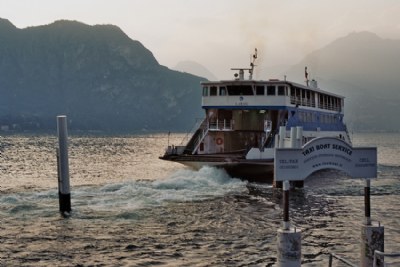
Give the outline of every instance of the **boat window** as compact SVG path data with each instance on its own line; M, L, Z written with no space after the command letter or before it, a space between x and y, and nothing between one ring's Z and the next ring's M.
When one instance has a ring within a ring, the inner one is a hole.
M264 95L264 86L256 86L256 95Z
M301 90L298 88L296 88L295 91L295 95L297 100L300 100L301 99L301 95L299 94L301 94Z
M200 151L204 151L204 142L201 142L199 148Z
M208 87L204 86L206 87L203 87L203 96L208 96Z
M319 108L322 108L323 104L323 98L322 94L319 94Z
M304 122L304 113L303 112L299 112L299 120L302 122Z
M315 93L313 92L311 92L311 103L312 107L315 107Z
M226 94L226 87L220 87L220 94L221 96L225 96Z
M215 86L211 86L210 89L210 96L216 96L217 94L217 87Z
M228 94L231 95L253 95L253 91L252 86L248 85L229 85L231 86L227 86Z
M267 86L267 95L275 95L275 86Z
M278 95L283 96L281 95L285 95L285 86L278 86Z

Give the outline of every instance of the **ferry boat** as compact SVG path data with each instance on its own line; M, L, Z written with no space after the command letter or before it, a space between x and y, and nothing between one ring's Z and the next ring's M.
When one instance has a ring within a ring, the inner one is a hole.
M344 97L323 90L319 88L316 80L308 80L307 66L305 70L305 85L289 81L285 79L253 80L254 64L257 57L256 49L249 68L234 68L235 74L233 80L209 81L201 82L202 90L202 107L205 112L205 118L199 122L185 144L168 146L164 155L160 159L181 163L195 169L199 169L205 165L223 168L233 177L267 182L273 180L274 150L278 147L300 147L314 138L321 137L336 137L351 143L350 139L344 120ZM249 75L248 80L243 76L248 71Z

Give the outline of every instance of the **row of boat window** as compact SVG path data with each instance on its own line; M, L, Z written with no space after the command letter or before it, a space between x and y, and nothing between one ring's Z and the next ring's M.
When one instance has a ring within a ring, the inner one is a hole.
M340 120L340 116L333 114L319 114L311 112L298 112L298 117L301 123L302 122L306 123L309 122L316 122L330 124L334 124L339 122Z
M288 90L287 86L282 85L274 86L276 85L260 86L255 86L253 92L253 86L249 85L239 85L231 86L214 86L206 87L208 86L203 87L203 96L224 96L228 95L232 96L247 95L265 95L272 96L276 95L283 96L288 96Z
M332 96L325 94L315 92L310 90L298 88L293 86L290 90L291 100L291 104L303 106L316 107L318 102L318 108L339 111L341 111L343 103L341 98Z
M341 111L343 103L342 98L320 93L314 91L293 86L281 85L258 85L254 86L250 85L228 85L226 86L203 86L203 96L227 96L225 95L234 96L258 95L277 96L290 96L291 105L292 104L301 106L316 107L330 110Z

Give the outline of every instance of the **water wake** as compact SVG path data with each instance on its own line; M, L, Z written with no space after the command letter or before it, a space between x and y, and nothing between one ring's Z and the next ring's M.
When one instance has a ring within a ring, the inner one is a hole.
M155 207L165 205L172 202L186 202L201 201L223 196L227 194L239 194L247 191L247 182L229 177L224 170L209 167L205 167L197 171L185 169L180 170L165 178L157 180L134 180L121 183L108 184L100 187L96 186L87 186L75 188L71 188L71 193L72 209L80 217L87 217L83 214L97 214L101 217L115 216L123 218L135 218L138 216L136 211ZM58 209L58 193L55 189L43 192L11 194L0 197L0 211L12 215L34 214L43 215Z

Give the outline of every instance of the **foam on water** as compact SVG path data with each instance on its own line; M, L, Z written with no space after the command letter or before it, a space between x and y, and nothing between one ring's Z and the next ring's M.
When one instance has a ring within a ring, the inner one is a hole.
M196 201L223 196L223 195L233 193L241 193L247 190L246 182L236 179L231 178L222 170L208 167L204 167L198 171L184 169L180 170L165 178L160 180L133 180L128 182L115 184L109 184L97 189L92 187L82 188L75 191L74 195L79 201L75 204L88 206L93 209L100 210L109 210L113 209L128 210L132 210L151 207L164 204L170 202L179 202Z
M221 196L227 193L242 193L246 188L247 182L232 178L223 170L210 167L204 167L198 171L194 171L186 169L180 170L170 176L166 179L153 181L151 187L157 190L177 193L179 194L171 194L172 198L171 200L185 200L183 201L201 199L218 196Z
M90 214L110 212L109 216L115 216L123 218L129 218L136 217L135 211L167 204L173 202L177 202L200 201L223 196L227 194L239 194L247 191L247 182L230 178L224 170L208 167L204 167L198 171L183 169L176 172L165 178L157 180L133 180L122 183L107 184L100 187L94 186L84 186L76 188L71 188L71 195L72 209L80 217L85 217L85 214ZM55 189L45 191L29 193L19 193L0 197L0 210L16 215L21 214L39 215L44 213L51 212L58 208L58 193Z

